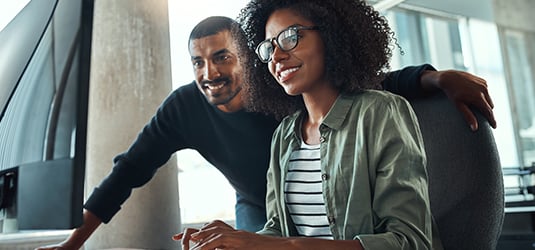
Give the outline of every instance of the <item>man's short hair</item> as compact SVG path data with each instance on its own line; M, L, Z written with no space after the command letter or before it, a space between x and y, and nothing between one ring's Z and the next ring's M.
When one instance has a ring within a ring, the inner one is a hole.
M212 16L203 20L196 25L193 29L190 34L189 41L190 41L208 36L214 35L222 31L226 30L231 31L232 26L238 24L235 20L231 18L223 16Z

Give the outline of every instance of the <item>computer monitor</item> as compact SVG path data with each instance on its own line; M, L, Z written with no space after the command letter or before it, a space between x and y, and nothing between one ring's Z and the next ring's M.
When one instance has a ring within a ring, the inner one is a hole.
M82 224L84 186L87 119L92 24L94 0L31 0L19 13L0 33L0 232L41 229L70 229Z

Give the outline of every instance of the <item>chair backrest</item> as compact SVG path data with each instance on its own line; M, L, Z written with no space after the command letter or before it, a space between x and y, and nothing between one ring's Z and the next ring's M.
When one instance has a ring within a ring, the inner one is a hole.
M427 166L429 178L429 189L431 210L438 228L444 249L454 249L459 250L496 249L497 242L501 232L504 215L504 191L502 171L498 153L492 130L487 120L481 115L477 113L479 128L476 132L472 132L461 114L454 105L444 94L440 93L430 97L411 100L411 104L417 115L422 133L427 156Z

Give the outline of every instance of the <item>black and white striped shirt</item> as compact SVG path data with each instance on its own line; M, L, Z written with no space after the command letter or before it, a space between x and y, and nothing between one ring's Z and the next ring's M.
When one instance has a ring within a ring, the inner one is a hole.
M292 219L300 235L310 237L333 239L326 213L324 198L322 192L322 183L320 161L320 145L308 145L302 142L301 147L291 154L288 171L285 182L285 189L284 191L286 204L289 210Z

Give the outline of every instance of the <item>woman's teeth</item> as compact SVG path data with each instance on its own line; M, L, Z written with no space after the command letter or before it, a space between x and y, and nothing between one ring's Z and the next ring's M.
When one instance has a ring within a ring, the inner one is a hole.
M298 70L299 68L297 67L295 68L290 68L285 70L280 73L280 78L284 78L288 76L289 74Z

